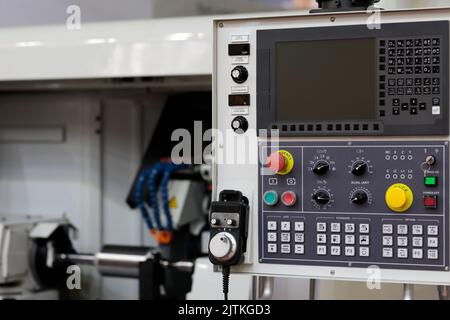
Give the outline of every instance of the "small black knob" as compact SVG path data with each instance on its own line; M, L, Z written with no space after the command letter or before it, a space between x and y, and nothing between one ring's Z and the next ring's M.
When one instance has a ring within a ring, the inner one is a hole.
M231 126L235 133L241 134L247 131L248 127L248 123L247 119L241 116L236 116L232 121Z
M314 165L313 172L318 175L323 175L327 173L330 167L329 163L326 161L319 161Z
M360 176L364 175L366 173L368 166L366 162L364 161L356 161L352 166L351 172L353 175Z
M240 66L236 66L231 72L231 76L234 81L239 84L243 83L244 82L248 79L248 71L244 66L238 65Z
M366 192L362 191L355 191L351 197L351 202L358 205L361 205L367 202L368 198L368 196Z
M318 192L314 193L313 197L312 197L315 202L320 205L324 205L328 204L330 200L330 196L328 192L324 191L316 191Z

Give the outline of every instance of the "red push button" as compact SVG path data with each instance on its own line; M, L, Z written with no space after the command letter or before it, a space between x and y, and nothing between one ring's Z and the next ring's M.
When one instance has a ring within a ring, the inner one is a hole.
M432 209L436 209L437 207L437 196L435 195L424 195L423 202L425 208Z
M286 206L290 207L294 206L297 200L297 198L296 194L292 191L287 191L282 194L281 199L282 203Z
M275 173L277 173L284 170L286 167L286 160L284 156L280 153L278 152L274 152L276 153L272 153L268 158L268 162L267 165L270 170L271 170Z

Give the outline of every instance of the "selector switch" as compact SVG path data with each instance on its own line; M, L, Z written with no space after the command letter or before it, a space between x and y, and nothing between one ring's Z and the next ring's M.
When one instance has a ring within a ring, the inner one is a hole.
M356 176L360 176L364 175L367 171L368 166L366 162L364 161L356 161L352 166L351 173Z
M368 196L366 192L361 190L357 190L359 191L354 192L351 197L351 202L355 204L360 205L365 204L368 200Z
M387 205L392 211L397 212L404 212L408 210L412 206L413 200L413 194L410 188L406 185L401 183L391 185L386 191L385 200Z
M234 131L235 132L239 134L245 133L248 129L248 123L247 119L241 116L236 116L232 121L231 126Z
M328 172L330 168L330 164L327 161L321 160L314 164L313 171L316 175L324 175Z
M266 166L272 171L277 174L281 175L285 175L289 174L292 170L294 165L294 159L292 155L292 154L285 150L280 150L278 151L273 153L268 157L267 164Z
M231 76L234 82L238 83L239 84L244 83L248 78L248 70L244 66L238 65L240 66L236 66L231 72Z
M331 198L329 193L323 190L320 190L315 193L314 193L312 197L313 199L317 204L322 206L327 204L330 202Z

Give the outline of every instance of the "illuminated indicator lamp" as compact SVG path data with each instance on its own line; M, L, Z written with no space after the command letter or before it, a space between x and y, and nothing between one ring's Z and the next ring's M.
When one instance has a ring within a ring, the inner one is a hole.
M273 206L277 204L279 199L278 200L278 195L276 191L271 190L264 193L263 200L265 204L269 206Z
M427 186L436 186L437 184L437 177L435 176L426 176L424 179L424 184Z
M282 203L286 206L290 207L294 206L297 200L297 197L295 193L291 191L287 191L282 194L281 199Z
M423 199L423 203L425 208L432 209L436 209L437 207L437 196L433 195L434 196L429 195L425 195Z

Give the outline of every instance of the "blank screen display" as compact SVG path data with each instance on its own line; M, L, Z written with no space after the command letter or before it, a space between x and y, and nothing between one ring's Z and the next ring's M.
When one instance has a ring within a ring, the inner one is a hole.
M288 42L281 42L276 45L276 100L277 120L293 122L320 121L368 120L375 119L376 97L376 70L375 39L352 39L348 40L335 40Z

